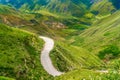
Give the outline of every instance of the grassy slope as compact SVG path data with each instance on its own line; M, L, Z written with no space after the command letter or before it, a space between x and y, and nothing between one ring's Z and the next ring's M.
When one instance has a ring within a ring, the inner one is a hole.
M108 45L116 45L120 47L120 33L119 35L120 28L119 24L120 20L120 15L119 17L120 11L117 11L117 12L107 17L97 21L89 28L83 32L83 33L78 36L74 36L70 41L74 41L71 43L74 45L80 46L87 49L94 54L99 52L99 51L103 49ZM111 72L107 74L101 74L101 75L92 71L86 70L81 69L80 71L79 69L77 70L73 70L70 72L66 73L66 74L56 78L56 80L81 80L85 79L90 80L96 80L100 79L105 80L117 80L117 79L119 80L119 74L117 73ZM73 67L76 63L78 61L82 61L84 64L84 61L82 60L77 59L77 61L75 61L74 61L75 59L74 58L80 57L82 55L83 56L84 51L80 49L78 52L74 47L70 48L70 45L68 46L65 45L65 42L63 46L63 44L59 44L59 47L62 47L60 48L56 47L53 54L50 55L54 55L54 53L56 53L61 56L56 57L57 60L56 63L62 61L60 62L62 63L57 65L59 66L56 67L63 66L65 71L66 68L62 65L64 64L66 66L71 64L72 65L70 68L77 69L75 68ZM112 61L109 65L110 68L113 69L120 69L119 65L120 63L118 57L117 59L113 60ZM74 53L79 53L79 51L82 51L81 55L75 54L74 56L77 55L76 57L73 57L72 53L75 49L76 52ZM69 59L70 55L72 55L72 58L71 58ZM95 60L92 60L88 59L88 60L93 61ZM66 61L68 60L70 60L71 61L67 61L69 62ZM63 63L62 62L66 62L67 63ZM70 64L66 64L69 63L71 63ZM63 54L62 52L63 50ZM67 52L68 50L68 54ZM65 53L65 57L64 55ZM67 59L65 59L66 57ZM78 62L77 64L79 64ZM69 53L69 56L68 55ZM85 55L86 57L86 54ZM73 59L71 60L70 59ZM73 61L73 64L72 62Z
M71 46L65 43L59 42L57 42L54 49L51 53L51 57L53 61L53 63L57 69L61 71L66 71L64 72L76 69L84 68L89 69L94 69L100 67L101 63L101 61L96 57L87 51L81 48L73 46Z
M0 14L19 14L19 12L16 12L18 11L14 8L9 6L3 5L0 4Z
M80 34L78 38L76 37L74 37L75 41L74 43L73 41L73 44L81 46L90 50L91 51L93 51L93 53L96 53L103 48L105 48L103 47L107 45L114 44L120 46L119 43L120 43L119 38L119 34L120 36L119 32L120 28L119 24L120 20L120 15L119 17L120 11L117 12L112 15L108 17L98 21L93 24L92 27L86 30L81 34Z
M56 42L54 50L52 51L50 55L52 59L54 66L59 70L63 72L65 72L65 74L58 77L55 77L54 80L80 80L85 79L90 80L96 78L95 80L97 79L96 77L100 74L93 71L95 70L92 69L100 69L100 66L102 66L102 62L94 55L90 53L86 50L82 48L70 45L68 45L65 41L64 43L60 41L61 42L57 41L59 42Z
M36 33L43 35L54 36L66 36L63 34L66 34L56 27L52 27L53 25L52 26L48 24L44 23L47 22L49 22L51 24L55 22L56 23L63 23L65 27L68 26L71 30L71 28L77 30L78 32L77 28L78 26L80 30L87 28L86 26L84 27L78 24L85 21L83 20L88 20L86 19L81 19L81 22L79 22L80 20L70 15L65 15L67 16L57 13L52 13L47 10L40 10L40 13L38 10L38 13L28 13L20 12L20 11L15 9L8 6L0 5L0 23L2 23L12 26L19 27L26 30ZM64 31L67 32L67 30ZM89 19L88 22L90 21Z
M0 23L3 23L8 25L15 26L16 27L17 25L17 27L25 25L29 25L33 23L29 23L31 22L24 17L26 17L25 14L24 14L21 12L12 7L4 5L1 5L0 3Z
M14 80L16 79L6 77L0 76L0 80Z
M55 78L55 80L97 80L100 78L96 77L100 74L95 72L94 72L90 70L80 69L82 70L74 70L67 73L61 76ZM95 78L96 78L97 79L95 79Z
M97 1L92 5L90 9L92 10L90 11L97 11L99 15L104 15L111 14L114 10L115 12L115 8L109 0L99 0Z
M46 10L52 13L59 15L63 15L64 17L69 16L80 16L81 13L81 17L84 12L86 7L86 5L81 1L77 1L77 3L74 1L70 0L64 1L66 0L58 0L60 1L56 0L52 0L50 1L49 2L49 3L45 5L44 6L43 8L41 7L42 8L37 11L41 10L39 11L44 10Z
M116 45L120 47L120 38L119 34L120 28L119 24L120 20L120 15L119 17L120 11L117 12L109 16L95 22L92 26L92 27L89 28L83 32L78 36L73 36L70 40L71 44L76 46L76 45L80 47L80 46L84 48L89 50L90 52L94 54L96 53L96 54L101 50L105 48L106 46L111 45ZM114 79L116 80L118 79L119 80L119 74L117 73L111 72L107 74L101 74L101 75L97 73L96 73L93 71L86 70L80 69L82 70L76 69L78 70L73 70L70 72L66 73L66 74L56 78L56 80L80 80L78 79L83 80L83 79L92 80L99 80L97 79L106 80L111 80L109 79L114 80ZM118 59L119 57L115 59L110 61L109 68L112 69L120 69L119 64L120 64L120 60ZM71 46L68 46L66 47L64 43L64 47L61 48L66 48L71 51L69 51L69 56L71 52L75 50L76 52L74 53L76 53L80 52L73 48L67 48ZM57 53L60 54L63 56L65 54L66 54L64 50L61 50L61 52L63 51L64 53ZM78 57L73 57L72 56L73 60L70 60L74 62L75 63L71 65L73 65L77 63L76 62L76 61L74 61L74 58L76 58ZM66 62L62 60L63 58L61 59L60 56L58 57L63 61L60 62ZM83 62L85 61L79 60L77 59L77 61L82 61ZM89 59L87 60L93 61L95 60L91 60ZM63 63L60 65L64 64L64 65L67 63ZM82 53L84 52L82 49ZM69 58L68 55L67 58ZM77 65L78 64L79 64L78 62ZM79 56L80 58L80 55ZM87 75L84 75L85 74Z
M61 76L55 78L55 80L119 80L120 79L119 75L120 77L120 74L118 72L114 71L110 71L107 73L99 73L89 70L82 69L80 70L75 70L67 73Z
M20 12L20 11L8 6L2 5L0 5L0 23L2 23L12 26L21 28L32 32L44 35L48 35L49 33L53 34L50 28L46 25L44 23L45 20L48 20L49 17L45 16L41 14L29 13Z
M0 47L1 45L0 50L0 76L4 76L13 78L21 80L30 79L30 80L34 80L43 79L41 80L47 79L51 79L51 77L45 72L43 68L40 64L40 62L39 58L40 52L43 46L43 41L39 39L33 34L26 32L13 28L11 28L7 26L0 24Z
M59 43L59 41L56 45L55 49L54 49L52 54L51 55L51 56L53 60L53 62L57 68L58 69L62 71L67 71L75 69L86 68L91 69L95 67L95 69L97 65L98 67L100 63L100 60L93 55L87 51L81 48L76 47L72 46L69 46L64 43ZM96 46L95 47L92 41L96 40L94 39L96 38L90 39L92 37L87 35L92 34L94 33L94 29L89 30L88 28L88 31L84 32L81 38L81 34L78 39L78 37L73 38L77 41L72 44L77 45L84 45L82 46L89 49L87 50L91 50L91 45L93 49L92 49L94 53L94 49L95 49L95 53L99 48L100 47L95 48ZM68 80L72 79L70 80L81 79L79 78L83 79L80 77L84 77L84 76L84 74L88 74L87 79L89 75L90 74L94 74L93 72L86 70L76 70L78 71L74 71L70 73L70 75L69 74L69 73L65 75L62 79L62 80L66 80L67 77ZM55 35L51 35L53 36L57 36L58 35L54 34L56 32L51 32L54 30L50 30L51 29L47 27L43 28L39 26L44 26L42 25L38 26L34 26L28 27L30 26L24 27L30 30L35 30L35 32L37 31L41 34L40 32L43 31L42 34L44 35L48 34L49 36L50 34L45 32L45 31L49 30L49 32ZM96 25L101 26L101 24L103 25L104 22L102 21L106 20L104 21L109 24L112 22L106 22L111 19L111 18L107 20L105 19L102 19L99 23L99 21L94 24L93 27L94 25L97 29ZM50 16L56 17L56 15L49 13L44 12L47 14L45 16L47 15ZM45 19L50 17L43 17L41 18L40 19L41 23L42 23L41 19L45 20L47 20ZM58 31L58 34L63 34L64 36L64 33ZM117 16L119 13L115 16L115 14L112 18L116 17L118 20ZM102 44L97 42L94 44L97 45ZM83 75L83 76L78 77L79 75ZM105 23L103 28L102 26L102 29L105 27ZM110 34L104 34L108 36ZM80 73L80 72L84 72L84 73ZM82 44L86 43L85 44L85 45ZM75 76L73 75L74 73L75 75ZM44 75L45 77L47 76L45 75ZM48 78L49 77L45 78L48 79ZM113 24L115 21L114 19L114 21ZM86 39L85 41L83 40ZM28 18L27 16L26 18ZM34 16L33 18L35 18ZM97 34L96 36L98 36ZM91 43L89 43L90 41ZM82 68L81 66L82 64ZM72 76L70 77L68 76ZM44 28L44 31L43 30ZM66 33L66 30L65 31ZM94 62L91 62L92 61Z

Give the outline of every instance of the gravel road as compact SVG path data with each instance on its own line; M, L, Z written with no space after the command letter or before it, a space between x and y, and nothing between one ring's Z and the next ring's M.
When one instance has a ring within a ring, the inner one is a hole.
M38 37L42 39L43 39L45 43L44 46L43 50L42 51L40 56L42 57L40 57L41 63L44 68L50 75L54 76L58 76L64 73L58 71L53 65L51 59L49 55L51 50L54 48L54 40L51 39L47 37L41 36Z

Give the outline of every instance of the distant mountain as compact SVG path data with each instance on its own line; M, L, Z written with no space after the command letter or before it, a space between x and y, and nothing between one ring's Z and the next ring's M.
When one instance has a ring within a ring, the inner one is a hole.
M95 0L91 7L91 11L95 14L103 15L108 14L110 14L116 11L116 9L112 2L108 0Z
M85 9L89 7L90 6L92 1L90 0L0 0L0 3L4 4L11 5L18 9L25 10L33 11L34 9L34 11L38 10L45 9L49 10L51 12L63 14L70 14L76 16L80 16L84 13Z
M106 13L105 11L111 12L115 10L115 9L119 9L120 7L120 0L0 0L0 3L14 6L14 7L23 11L34 11L45 10L49 11L53 13L65 14L75 16L82 16L86 10L87 8L87 10L91 8L92 11L98 11L100 14L105 13ZM92 9L91 7L92 5Z
M74 16L78 16L78 17L83 15L86 10L91 4L91 0L51 0L46 7L48 10L52 12L65 14Z
M21 8L23 5L27 5L25 6L31 9L32 9L36 6L35 5L39 4L40 5L47 5L45 4L49 1L45 0L34 0L36 1L32 0L0 0L0 3L4 4L8 4L13 6L17 8Z

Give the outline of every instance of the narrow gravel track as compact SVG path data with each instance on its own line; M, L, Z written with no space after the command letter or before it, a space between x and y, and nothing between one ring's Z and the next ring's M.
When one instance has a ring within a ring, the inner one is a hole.
M98 70L95 72L104 73L108 73L110 71L106 70Z
M47 72L51 75L55 77L56 76L58 76L64 73L57 71L57 70L53 65L49 55L51 50L54 48L54 41L51 39L47 37L41 36L38 37L42 39L45 41L44 47L42 51L40 56L42 57L40 57L41 63L42 65Z

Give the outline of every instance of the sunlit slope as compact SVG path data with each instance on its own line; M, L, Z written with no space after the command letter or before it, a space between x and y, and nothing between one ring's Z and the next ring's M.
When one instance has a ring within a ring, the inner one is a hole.
M75 16L82 16L83 15L85 10L87 6L88 5L85 5L82 1L78 0L77 3L73 0L58 0L60 1L56 0L51 0L46 7L46 9L50 11L50 12L62 14L66 15L64 14ZM89 2L85 2L88 3L89 5Z
M40 63L40 57L39 59L41 49L43 48L43 41L33 34L13 28L11 28L7 26L0 24L0 76L3 76L12 78L22 80L29 79L33 80L38 79L36 80L45 79L51 78L50 77L44 70Z
M83 79L88 80L95 80L99 79L99 75L98 77L99 73L94 72L94 71L83 69L79 70L74 70L67 73L61 76L55 78L55 80L85 80Z
M93 54L90 53L86 50L82 48L77 47L68 45L68 44L60 42L57 42L54 49L51 53L50 55L52 59L53 63L57 69L64 72L65 70L65 72L70 71L75 69L79 69L83 68L88 69L96 69L100 67L102 62L101 63L100 59Z
M42 10L47 10L49 12L62 14L66 15L65 14L72 16L70 15L75 16L82 16L84 13L87 7L89 7L91 3L90 4L90 0L58 0L60 1L56 0L35 0L37 1L31 0L23 0L25 1L17 0L13 0L15 1L11 0L7 1L3 0L1 0L0 3L14 6L16 8L22 11L28 12L32 12Z
M18 27L26 25L31 25L32 23L27 19L25 14L24 14L18 10L12 7L5 5L1 5L0 3L0 23L2 23L13 26Z
M111 2L108 0L96 0L92 5L90 9L94 14L102 15L106 15L111 14L114 12L115 12L116 9L112 3L113 2Z
M120 11L117 11L117 12L108 17L101 20L99 20L92 25L93 26L83 32L84 33L80 34L78 38L76 37L74 37L75 41L74 40L73 44L81 46L90 50L91 51L95 51L96 54L96 50L98 53L99 49L100 51L102 47L103 49L105 46L114 44L115 45L120 46L120 31L119 33L120 29Z

